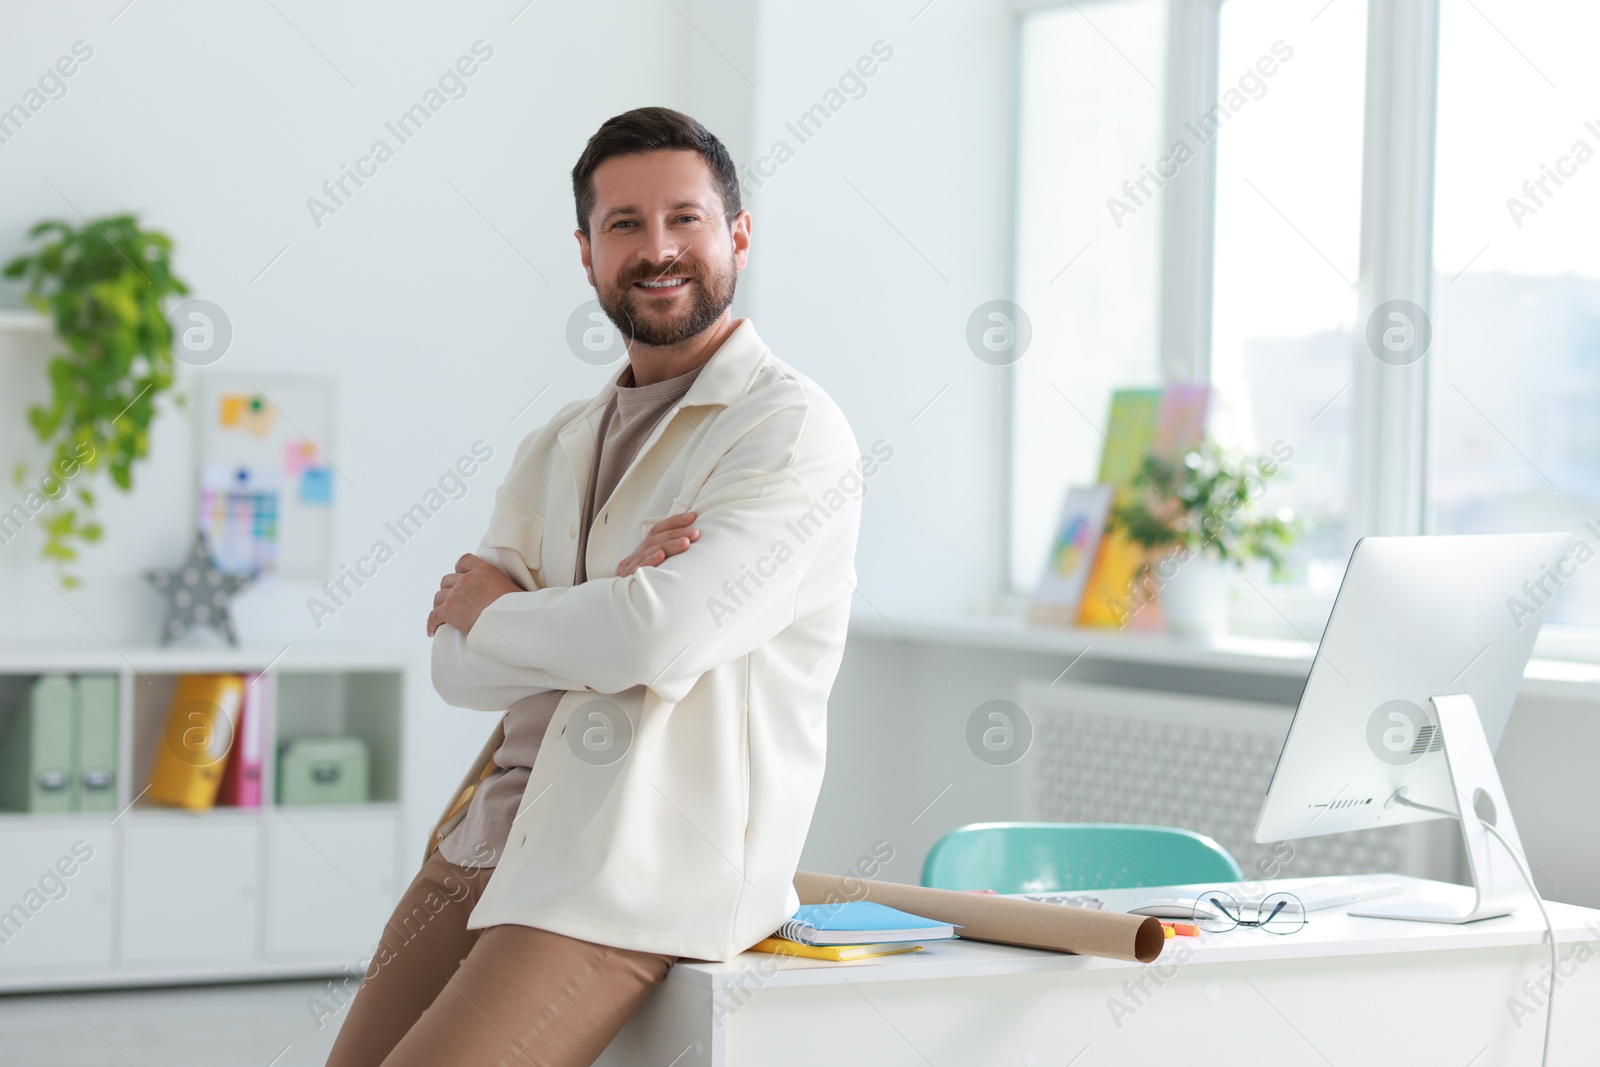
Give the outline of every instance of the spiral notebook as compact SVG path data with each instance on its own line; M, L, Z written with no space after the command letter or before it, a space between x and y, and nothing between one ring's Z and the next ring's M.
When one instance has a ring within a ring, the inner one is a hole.
M870 901L853 901L828 904L803 905L774 935L808 945L832 945L940 940L956 937L955 927Z

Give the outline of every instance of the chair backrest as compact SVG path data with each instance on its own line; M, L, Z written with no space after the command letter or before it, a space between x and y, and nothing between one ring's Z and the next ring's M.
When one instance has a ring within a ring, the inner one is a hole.
M1029 822L972 823L947 832L929 852L922 873L923 886L955 890L992 889L1002 893L1071 891L1243 880L1242 870L1232 856L1211 838L1178 828L1124 824L1072 824Z

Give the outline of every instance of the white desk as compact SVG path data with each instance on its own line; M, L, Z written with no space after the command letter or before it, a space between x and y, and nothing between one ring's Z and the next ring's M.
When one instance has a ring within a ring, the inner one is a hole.
M828 1064L898 1067L1092 1067L1165 1064L1288 1067L1407 1065L1491 1067L1537 1065L1545 1020L1542 1008L1515 1020L1508 1004L1516 997L1533 1006L1522 984L1544 976L1550 958L1541 918L1531 902L1515 915L1459 927L1350 917L1344 907L1310 913L1306 928L1285 937L1248 929L1167 941L1161 958L1149 966L969 941L932 942L921 952L841 963L748 952L725 963L679 963L596 1063L602 1067L821 1067ZM1562 948L1564 979L1557 992L1551 1064L1600 1063L1600 1041L1592 1031L1600 999L1600 910L1548 903ZM1209 887L1099 891L1109 909ZM1462 887L1400 878L1419 894L1447 894ZM1310 879L1282 879L1271 885L1288 891Z

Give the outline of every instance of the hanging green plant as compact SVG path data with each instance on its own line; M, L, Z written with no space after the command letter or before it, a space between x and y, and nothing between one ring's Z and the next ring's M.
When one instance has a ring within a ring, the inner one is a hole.
M66 569L79 556L76 544L100 541L103 531L95 516L96 500L91 484L102 469L123 492L132 490L134 463L148 455L149 431L160 397L174 385L172 335L163 304L170 296L187 294L190 288L170 270L171 239L159 231L142 229L134 215L117 215L74 226L58 220L41 221L29 231L29 239L44 240L33 252L13 258L2 271L7 279L25 278L27 302L51 319L57 338L66 350L51 356L47 368L52 397L47 405L30 405L27 420L51 456L40 484L58 483L61 492L43 491L50 502L40 521L46 537L40 556L54 565L62 585L71 589L82 583ZM26 466L19 462L12 475L19 489L26 483Z

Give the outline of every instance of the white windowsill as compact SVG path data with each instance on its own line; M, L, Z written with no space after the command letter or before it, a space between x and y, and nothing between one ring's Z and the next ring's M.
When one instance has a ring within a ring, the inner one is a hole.
M1064 658L1063 664L1083 654L1105 659L1304 678L1312 661L1314 647L1308 643L1231 635L1211 640L1178 640L1164 633L1037 625L1015 615L927 615L887 618L868 608L856 607L851 616L851 636L929 643L1036 653Z
M1029 623L1019 615L949 614L887 617L858 603L851 612L851 637L902 642L912 645L939 645L1033 653L1060 659L1062 668L1080 656L1126 662L1303 679L1309 671L1316 647L1310 642L1232 635L1202 640L1176 639L1164 633L1047 626ZM1600 700L1600 663L1542 657L1531 660L1525 673L1522 695L1569 700Z

